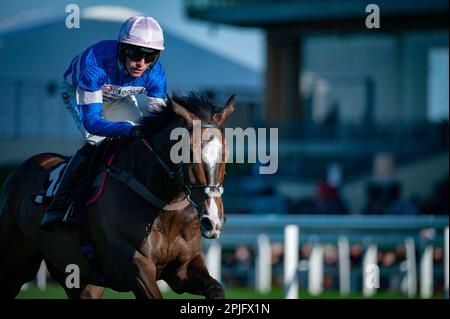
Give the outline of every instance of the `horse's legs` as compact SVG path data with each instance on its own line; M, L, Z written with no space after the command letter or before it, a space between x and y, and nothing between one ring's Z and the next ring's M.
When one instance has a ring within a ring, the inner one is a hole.
M65 287L65 291L67 295L70 299L101 299L103 295L105 288L100 286L92 285L90 284L80 283L80 288L74 288L70 289Z
M156 268L154 264L146 257L140 253L136 252L133 259L135 264L138 269L138 277L137 275L135 286L132 290L136 297L140 299L162 299L163 297L157 285L156 278Z
M31 281L35 278L42 260L42 256L32 253L27 247L26 242L11 212L6 210L7 205L0 203L2 207L2 211L0 211L0 250L1 254L0 271L0 298L15 298L20 291L20 289L24 283Z
M176 293L181 293L185 292L195 294L203 295L207 299L221 299L225 298L224 290L221 284L216 280L210 276L204 261L203 257L199 254L188 263L173 271L166 271L163 278Z
M8 249L5 255L2 256L2 260L0 263L0 299L12 299L16 297L19 292L22 285L25 282L20 268L22 268L21 260L15 258L8 255Z
M68 288L65 283L66 275L58 270L49 263L48 262L47 267L49 272L53 279L55 279L64 289L68 298L73 299L101 299L103 295L105 288L100 286L93 285L81 282L79 288Z
M199 254L188 264L187 268L187 272L186 291L189 293L195 293L195 291L198 291L208 299L224 299L225 296L223 287L219 282L210 276L208 271L203 257Z
M37 273L43 257L37 255L33 255L28 257L18 258L9 258L12 256L5 255L5 260L1 262L2 264L0 268L0 299L6 298L10 299L14 298L18 295L23 284L33 280Z

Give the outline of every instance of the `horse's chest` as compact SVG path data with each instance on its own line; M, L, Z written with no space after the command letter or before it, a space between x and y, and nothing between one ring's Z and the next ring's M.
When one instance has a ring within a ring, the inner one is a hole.
M166 265L170 264L175 266L178 265L182 265L186 263L191 260L194 255L196 255L195 243L191 241L184 239L181 235L172 242L172 244L167 246L165 262Z
M167 257L168 261L178 261L181 263L187 262L195 252L195 243L191 240L187 240L181 236L178 236L171 245L168 246L167 253Z
M176 269L180 266L189 262L196 253L189 244L189 243L184 240L175 240L163 253L162 251L156 263L157 278L159 278L163 272L168 269Z

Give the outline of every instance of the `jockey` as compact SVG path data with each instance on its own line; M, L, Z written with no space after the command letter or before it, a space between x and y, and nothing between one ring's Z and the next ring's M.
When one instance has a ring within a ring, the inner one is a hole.
M166 75L162 65L158 60L161 52L164 48L163 32L157 21L150 17L142 16L134 16L123 23L117 40L107 40L99 42L89 47L80 55L75 57L64 75L61 91L65 105L72 114L78 127L84 136L86 142L84 146L75 153L67 165L58 189L41 222L41 227L47 231L54 231L62 225L66 212L70 196L70 186L74 183L98 144L107 137L126 136L138 137L142 136L140 126L135 122L143 115L138 107L135 95L145 93L149 102L143 114L153 119L155 133L161 130L171 117L166 97Z

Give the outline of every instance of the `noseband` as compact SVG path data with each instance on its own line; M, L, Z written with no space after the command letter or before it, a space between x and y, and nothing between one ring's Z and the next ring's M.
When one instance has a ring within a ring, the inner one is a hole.
M197 202L191 198L193 190L203 190L202 194L204 194L207 196L205 191L208 189L213 192L223 193L223 184L216 185L202 184L192 184L188 177L188 173L187 171L189 163L181 162L175 165L175 170L172 170L160 157L153 149L149 143L144 139L141 140L146 146L153 154L163 168L168 174L170 178L174 180L180 190L185 192L187 196L187 199L194 207L199 208L199 204L195 203ZM219 130L223 133L223 129L213 124L204 124L199 127L202 128L214 128ZM193 129L193 127L188 127L186 128L190 133ZM202 198L197 201L200 203L205 199Z

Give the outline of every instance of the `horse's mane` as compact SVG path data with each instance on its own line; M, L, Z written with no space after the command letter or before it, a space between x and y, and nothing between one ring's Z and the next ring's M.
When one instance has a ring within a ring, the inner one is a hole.
M222 111L224 107L220 107L212 102L205 94L193 91L191 91L186 95L182 95L177 92L173 93L171 100L179 104L185 108L190 112L194 114L204 123L212 124L212 117L214 114ZM154 128L155 123L149 117L144 117L139 120L139 122L142 126L142 130L145 132L152 132ZM179 118L170 110L167 114L171 114L172 118L170 122L167 126L171 126L171 124ZM169 104L167 107L172 108Z
M216 113L221 112L224 108L215 104L208 98L206 94L191 91L186 95L182 95L178 93L174 93L172 99L177 103L184 107L190 112L196 114L202 122L211 123L212 121L212 116Z
M205 94L193 91L190 91L187 95L183 95L178 92L174 92L171 99L182 106L190 112L194 114L205 124L211 124L213 120L213 115L223 110L223 108L213 103ZM163 144L167 144L168 136L173 128L184 126L183 122L171 109L168 113L171 118L167 124L152 140L158 144L158 140ZM149 117L144 117L139 120L139 122L145 135L153 135L148 133L153 131L155 123ZM169 104L167 107L172 108Z

